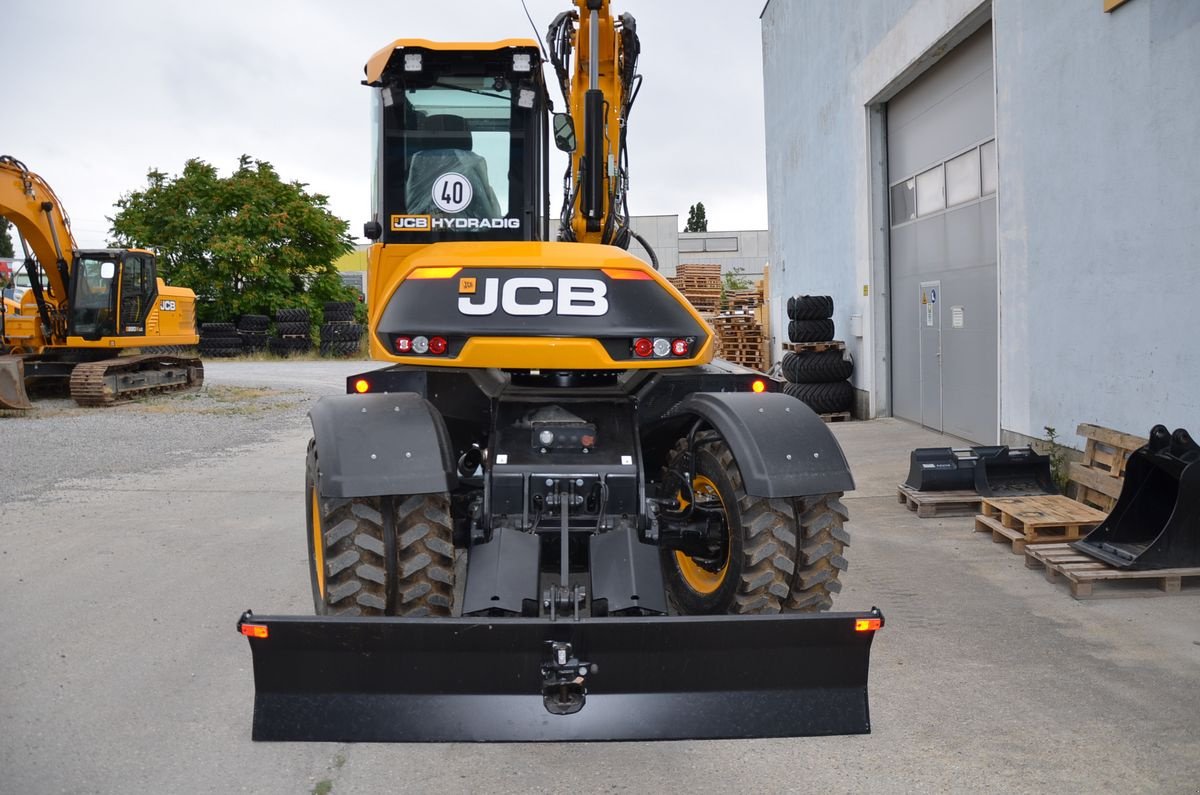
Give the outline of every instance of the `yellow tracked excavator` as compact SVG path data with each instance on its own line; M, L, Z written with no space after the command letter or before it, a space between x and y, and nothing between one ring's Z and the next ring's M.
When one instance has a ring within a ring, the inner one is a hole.
M607 0L580 0L550 25L547 59L563 91L567 113L551 115L539 43L521 38L474 44L397 39L368 60L365 82L375 96L375 217L368 223L371 355L389 365L348 378L347 394L322 398L313 406L304 498L314 617L242 614L237 629L250 640L256 689L252 737L258 740L351 741L556 741L790 736L868 732L868 651L884 616L876 609L829 613L846 565L843 493L855 486L839 444L818 416L764 375L714 358L713 329L662 275L624 250L632 236L626 207L628 118L637 90L639 41L633 16L612 14ZM558 241L548 241L548 150L552 140L570 155Z
M197 345L195 294L189 289L167 286L157 274L155 254L144 249L77 249L65 210L49 184L14 157L4 155L0 157L0 211L19 231L31 286L19 303L7 298L0 307L0 409L29 410L29 391L68 388L76 402L85 406L104 406L151 394L197 388L204 380L201 360L174 354L177 348Z

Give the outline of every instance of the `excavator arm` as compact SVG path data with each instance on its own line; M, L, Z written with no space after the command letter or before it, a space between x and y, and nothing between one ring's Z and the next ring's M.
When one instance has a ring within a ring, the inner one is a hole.
M570 153L570 165L564 181L564 202L561 215L560 240L599 243L627 248L633 233L629 225L627 148L628 118L642 79L636 68L641 46L632 14L613 15L608 0L576 0L576 9L562 13L552 22L547 37L549 52L572 124L572 138L580 139Z
M68 286L70 278L71 258L76 247L65 211L51 187L39 176L28 169L21 161L6 155L0 155L0 213L17 227L26 250L26 268L48 342L62 344L67 335ZM41 273L45 274L47 286L43 289Z

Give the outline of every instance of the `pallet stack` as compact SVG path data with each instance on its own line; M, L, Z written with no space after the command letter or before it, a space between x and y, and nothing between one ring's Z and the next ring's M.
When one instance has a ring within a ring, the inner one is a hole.
M760 371L764 370L763 341L762 328L753 314L741 313L723 313L712 320L711 323L717 335L717 344L716 355L730 362Z
M719 312L721 299L721 269L719 264L680 264L677 269L676 276L668 280L681 292L699 313L707 317L714 316Z

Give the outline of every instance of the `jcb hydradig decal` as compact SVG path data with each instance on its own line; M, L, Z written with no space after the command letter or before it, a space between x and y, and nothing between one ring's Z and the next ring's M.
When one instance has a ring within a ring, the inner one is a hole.
M471 218L435 217L428 215L409 215L397 214L390 217L392 232L430 232L436 230L467 231L476 231L496 229L521 229L521 222L520 218Z
M477 288L476 280L470 279L468 291L460 280L460 293L470 293L458 297L458 308L461 315L482 316L494 314L498 308L509 316L539 316L554 313L561 316L602 316L608 313L607 286L602 280L585 278L558 278L556 283L550 279L541 277L518 277L502 280L496 277L482 279L482 289Z

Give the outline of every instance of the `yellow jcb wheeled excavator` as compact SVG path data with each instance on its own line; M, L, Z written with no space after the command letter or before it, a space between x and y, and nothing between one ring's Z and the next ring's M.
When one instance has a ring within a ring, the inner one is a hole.
M197 345L195 294L189 289L167 286L157 275L155 254L141 249L77 250L66 213L50 186L15 157L4 155L0 157L0 211L20 232L31 287L19 303L6 298L0 308L0 408L14 410L31 409L28 392L35 388L67 386L76 402L85 406L107 405L154 393L190 389L203 383L202 361L153 350ZM141 355L119 355L134 348L141 349Z
M640 47L633 17L611 15L608 0L579 0L549 28L549 55L570 112L551 117L538 42L518 39L472 44L398 39L369 59L365 82L375 94L375 218L368 223L371 354L391 365L348 378L346 395L323 398L312 408L304 504L315 617L242 614L237 627L251 644L256 691L252 737L259 740L364 741L543 741L791 736L869 732L867 685L870 645L884 618L878 610L828 613L846 563L846 509L838 498L854 484L836 438L814 413L763 375L713 358L713 331L666 278L622 249L628 242L626 142ZM548 147L552 122L555 142L570 154L559 242L547 241Z

